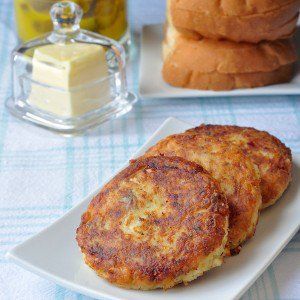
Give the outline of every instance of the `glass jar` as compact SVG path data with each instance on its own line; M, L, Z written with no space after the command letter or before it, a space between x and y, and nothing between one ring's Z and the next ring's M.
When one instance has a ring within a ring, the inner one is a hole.
M82 8L84 14L80 24L81 28L101 34L125 44L129 42L129 37L127 17L127 0L72 0ZM52 30L52 23L49 14L49 10L56 0L14 0L16 26L19 38L24 42L28 41Z
M129 112L136 101L136 96L127 90L125 51L121 44L109 38L87 30L81 30L79 25L83 12L80 6L71 1L62 1L53 5L51 11L54 31L16 47L12 52L13 95L7 100L6 105L10 112L15 116L39 126L64 134L73 134L82 132L90 128Z

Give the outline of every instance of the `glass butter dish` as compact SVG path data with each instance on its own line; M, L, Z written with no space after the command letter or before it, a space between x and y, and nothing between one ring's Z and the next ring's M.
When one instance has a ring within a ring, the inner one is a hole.
M77 4L67 1L62 1L53 5L50 13L53 23L54 30L42 37L28 42L16 48L12 54L13 88L13 96L7 100L6 104L10 112L17 117L48 129L66 134L81 132L108 120L119 116L130 111L136 100L135 95L127 91L126 74L126 61L124 48L115 41L95 33L80 29L79 25L82 15L82 10Z

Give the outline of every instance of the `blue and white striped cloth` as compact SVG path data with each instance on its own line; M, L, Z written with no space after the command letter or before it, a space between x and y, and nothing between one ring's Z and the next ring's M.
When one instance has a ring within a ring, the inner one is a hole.
M204 122L209 123L234 124L252 126L269 131L280 138L297 153L300 153L300 96L189 99L140 101L127 116L109 123L82 137L64 138L26 124L10 116L4 106L5 99L10 96L12 89L10 73L10 51L16 45L17 39L14 32L13 9L12 0L0 0L0 7L0 299L87 299L87 298L60 287L7 262L4 257L7 250L49 225L99 185L134 153L166 118L172 116L197 124ZM298 233L276 260L243 297L246 299L300 299L300 234ZM133 35L133 56L129 79L130 88L137 93L138 87L138 66L140 29L143 24L160 23L164 18L164 5L162 0L131 0L129 16Z

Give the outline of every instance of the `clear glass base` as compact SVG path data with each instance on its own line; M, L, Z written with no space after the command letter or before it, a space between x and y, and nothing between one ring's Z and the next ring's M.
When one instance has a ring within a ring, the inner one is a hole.
M70 118L65 118L43 112L28 105L24 105L24 101L17 101L13 98L7 99L6 106L10 113L19 119L24 120L37 126L65 135L71 135L80 134L109 120L117 118L129 112L132 108L133 104L137 101L137 97L131 93L127 93L127 97L121 100L115 101L101 109L89 113L83 116Z

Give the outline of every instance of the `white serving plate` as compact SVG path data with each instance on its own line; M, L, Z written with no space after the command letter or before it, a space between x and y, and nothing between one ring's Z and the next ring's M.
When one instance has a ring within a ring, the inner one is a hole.
M294 181L282 199L275 205L262 213L255 237L246 244L238 256L226 259L224 265L209 272L186 287L181 286L165 291L160 290L150 291L141 291L125 290L114 286L99 277L88 267L84 263L80 252L75 240L75 231L80 222L80 218L94 195L98 193L99 189L95 191L51 226L16 247L7 253L7 258L24 268L67 288L94 298L137 300L178 300L187 299L192 300L207 299L237 299L249 288L281 251L299 229L300 221L300 155L294 155ZM188 129L191 125L173 118L166 120L162 125L134 156L136 157L142 154L159 140L171 134L178 133Z
M249 89L241 89L230 91L221 91L217 92L213 91L205 91L176 88L169 85L164 82L161 75L162 65L162 48L161 46L163 38L163 27L162 23L157 25L149 25L143 27L141 46L140 71L139 86L139 91L141 98L145 99L152 98L165 98L198 97L238 96L270 95L296 95L300 94L300 62L296 68L296 74L292 81L288 83L280 84L257 88ZM296 38L297 38L298 50L300 47L300 27L298 27Z

